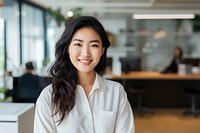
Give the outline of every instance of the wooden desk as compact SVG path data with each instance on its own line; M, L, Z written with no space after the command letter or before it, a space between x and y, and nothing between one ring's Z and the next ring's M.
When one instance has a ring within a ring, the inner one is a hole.
M200 74L188 74L184 75L172 74L164 74L159 72L143 71L139 71L137 72L130 72L127 74L123 73L120 75L119 76L115 75L111 75L110 79L146 79L155 80L153 79L158 80L200 80Z
M125 90L130 87L137 88L145 88L149 90L148 94L146 94L143 98L144 104L149 106L156 107L172 107L174 108L181 107L185 108L190 106L190 97L182 90L185 88L195 88L200 89L200 74L189 74L185 75L171 74L165 74L157 72L142 71L138 72L131 72L127 74L123 73L119 76L115 75L111 75L109 79L114 80L122 83L125 89ZM136 97L136 95L127 93L131 102L134 102L134 98ZM200 98L198 98L197 101L198 106L200 106ZM134 103L132 104L135 105Z

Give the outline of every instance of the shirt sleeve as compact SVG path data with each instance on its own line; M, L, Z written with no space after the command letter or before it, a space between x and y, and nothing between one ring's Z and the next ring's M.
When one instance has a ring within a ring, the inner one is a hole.
M131 107L127 98L127 95L125 91L124 90L123 86L119 86L121 87L120 100L117 116L116 124L115 133L135 133L134 117L132 111Z
M36 103L35 113L34 124L34 133L57 133L54 118L53 120L51 105L51 96L50 92L49 92L46 90L44 90L39 97Z

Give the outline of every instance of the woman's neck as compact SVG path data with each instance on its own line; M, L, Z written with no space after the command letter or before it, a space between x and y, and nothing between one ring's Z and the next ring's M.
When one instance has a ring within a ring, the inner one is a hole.
M78 79L78 84L81 84L79 85L84 86L93 85L93 84L95 80L96 75L94 71L88 73L78 72L79 81Z

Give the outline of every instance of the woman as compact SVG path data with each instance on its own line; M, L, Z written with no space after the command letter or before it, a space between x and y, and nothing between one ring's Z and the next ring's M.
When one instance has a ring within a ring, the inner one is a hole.
M178 71L178 66L181 62L182 61L182 57L183 53L182 48L177 46L176 48L175 46L174 54L173 58L170 64L169 63L169 67L168 65L166 69L165 67L165 71L164 69L163 73L177 73Z
M45 88L39 97L36 104L36 108L34 126L34 132L37 133L108 133L134 133L134 123L132 111L123 88L119 83L103 79L99 74L105 65L106 55L107 49L110 45L105 30L98 20L93 17L87 16L82 16L67 25L65 30L60 39L56 45L56 60L50 70L50 73L53 78L53 83Z

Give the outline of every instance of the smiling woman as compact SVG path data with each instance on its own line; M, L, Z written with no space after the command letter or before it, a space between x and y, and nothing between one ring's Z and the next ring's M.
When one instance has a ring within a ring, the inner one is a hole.
M69 51L68 49L70 60L71 60L73 65L75 66L78 71L78 73L81 72L91 72L91 74L93 73L95 67L98 63L100 59L102 54L103 54L104 50L100 36L91 28L86 27L81 29L76 32L75 33L69 46Z
M87 132L96 133L134 133L135 129L133 116L131 107L127 99L127 95L122 85L116 82L105 79L99 75L105 66L107 48L109 47L110 43L103 27L99 21L95 18L90 16L82 16L67 25L60 39L56 44L56 60L50 70L51 75L53 79L53 83L44 89L38 99L36 104L36 108L34 130L35 133L53 132L56 133L65 133L66 131L76 133L83 133Z

